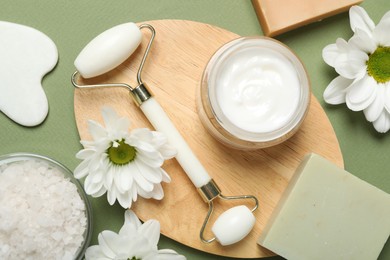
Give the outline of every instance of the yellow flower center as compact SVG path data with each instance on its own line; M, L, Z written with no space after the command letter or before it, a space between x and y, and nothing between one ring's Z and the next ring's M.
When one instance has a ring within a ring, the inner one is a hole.
M121 141L117 141L119 145L117 147L111 146L107 151L108 156L110 160L113 164L119 165L123 165L131 162L135 159L136 155L136 149L132 146L128 145L123 138Z
M372 77L379 83L384 83L390 81L390 47L387 47L379 46L372 54L371 53L367 62L367 73Z

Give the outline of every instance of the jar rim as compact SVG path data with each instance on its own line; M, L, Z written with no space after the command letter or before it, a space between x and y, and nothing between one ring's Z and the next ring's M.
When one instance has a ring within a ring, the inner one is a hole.
M202 78L201 95L207 96L201 101L208 103L203 105L210 106L211 112L215 118L215 120L222 128L219 132L223 135L231 137L237 141L256 143L273 142L286 139L293 135L302 122L306 115L309 106L311 93L310 88L310 81L306 69L296 54L286 45L272 38L259 36L253 37L241 37L228 42L219 48L210 59L204 71ZM259 48L268 49L272 51L276 51L289 61L294 69L298 78L300 91L298 105L286 124L273 131L267 132L254 132L248 131L237 126L226 117L216 101L215 86L214 82L217 76L219 71L225 62L235 53L249 48L253 48L254 46Z

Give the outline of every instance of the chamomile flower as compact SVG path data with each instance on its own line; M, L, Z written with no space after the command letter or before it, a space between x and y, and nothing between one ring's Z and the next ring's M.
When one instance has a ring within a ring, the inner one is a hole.
M341 38L337 39L335 44L330 44L323 49L323 59L329 65L334 67L339 76L329 83L323 95L325 101L330 104L337 104L346 103L347 107L354 111L363 111L365 116L368 121L373 123L374 128L381 133L387 132L390 128L390 18L390 11L386 13L376 26L367 13L362 7L356 6L352 6L349 12L351 29L355 34L347 41Z
M166 136L159 132L149 130L145 128L140 128L129 131L130 121L125 117L119 117L113 109L108 107L102 107L102 114L105 127L98 123L92 120L88 120L88 128L93 140L91 141L80 141L85 147L76 154L77 158L83 160L76 168L74 172L75 177L79 179L85 177L84 186L86 193L94 197L98 197L106 193L109 204L113 205L117 199L119 203L123 208L130 208L133 202L137 200L138 195L145 198L153 198L159 200L163 198L164 193L160 182L170 182L170 177L161 167L166 159L170 159L176 155L176 150L169 145Z
M86 260L93 260L97 259L104 260L153 260L185 260L185 257L172 250L168 249L158 250L157 246L160 235L160 223L156 220L149 220L142 224L132 210L126 210L125 215L125 222L118 234L108 230L102 231L98 236L99 245L90 246L86 251L85 256Z

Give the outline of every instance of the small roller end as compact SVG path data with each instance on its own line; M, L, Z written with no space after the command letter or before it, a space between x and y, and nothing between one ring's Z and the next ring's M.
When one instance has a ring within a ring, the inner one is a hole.
M230 245L236 243L240 241L248 235L254 226L255 222L255 218L251 210L245 206L241 205L239 206L233 207L221 214L215 222L212 228L212 231L216 238L219 243L224 246Z

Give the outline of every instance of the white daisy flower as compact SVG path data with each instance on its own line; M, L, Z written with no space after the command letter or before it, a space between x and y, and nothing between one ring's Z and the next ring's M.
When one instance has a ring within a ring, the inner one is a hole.
M326 63L334 68L339 75L327 87L323 96L325 101L330 104L337 104L346 103L347 107L354 111L363 111L365 116L368 121L373 123L374 128L381 133L387 132L390 128L390 18L390 11L386 13L376 26L363 8L358 6L352 6L349 11L350 23L354 35L348 42L341 38L337 39L335 44L330 44L323 49L323 58Z
M113 259L118 260L181 260L187 259L185 257L172 250L168 249L158 250L157 246L160 235L160 223L156 220L149 220L142 224L132 210L126 210L125 215L125 222L118 234L114 232L106 230L101 232L98 236L99 245L90 246L86 251L85 256L86 260L97 260L109 260Z
M102 107L102 114L105 127L92 120L88 121L88 128L93 140L91 141L80 141L85 147L76 154L77 158L83 160L76 168L74 172L75 177L79 179L85 177L84 186L86 193L94 197L98 197L107 192L107 198L110 205L114 204L116 199L124 209L131 207L132 201L136 201L138 195L145 198L153 198L159 200L163 198L164 193L160 182L170 182L170 177L161 167L165 159L173 158L176 154L176 150L168 144L166 136L159 132L149 130L145 128L135 129L129 132L130 121L124 117L119 117L113 109L108 107Z

